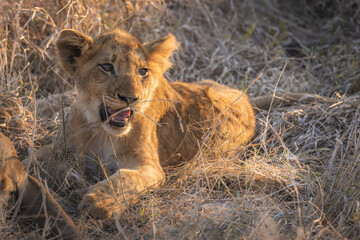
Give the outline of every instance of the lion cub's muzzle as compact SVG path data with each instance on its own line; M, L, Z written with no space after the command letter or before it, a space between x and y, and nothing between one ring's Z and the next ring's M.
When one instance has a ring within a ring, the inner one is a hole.
M133 110L129 107L127 107L119 109L111 109L103 104L101 104L100 111L100 115L101 121L112 126L117 127L123 127L127 125L131 120L133 114Z

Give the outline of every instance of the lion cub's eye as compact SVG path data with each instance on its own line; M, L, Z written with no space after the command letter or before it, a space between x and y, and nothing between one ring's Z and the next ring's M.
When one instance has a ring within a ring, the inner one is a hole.
M146 77L148 74L148 69L146 68L141 68L139 69L138 70L138 74L142 76L142 77Z
M114 70L113 65L109 64L110 63L107 63L103 64L99 64L99 65L103 71L107 72L111 72L109 73L114 74Z

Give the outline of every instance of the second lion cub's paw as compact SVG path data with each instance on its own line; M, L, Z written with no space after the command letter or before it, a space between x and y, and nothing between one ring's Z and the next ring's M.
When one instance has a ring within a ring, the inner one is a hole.
M90 188L83 198L79 206L79 209L83 209L87 211L89 215L95 218L107 219L112 218L114 214L120 214L124 207L124 203L119 198L119 196L116 196L108 184L98 183Z

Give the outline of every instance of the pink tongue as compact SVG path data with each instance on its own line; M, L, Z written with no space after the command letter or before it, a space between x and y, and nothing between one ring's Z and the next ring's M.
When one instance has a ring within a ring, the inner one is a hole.
M130 110L123 111L119 113L113 112L110 110L109 109L109 113L113 115L113 114L117 114L111 119L114 119L116 121L125 121L125 119L129 117L131 112Z

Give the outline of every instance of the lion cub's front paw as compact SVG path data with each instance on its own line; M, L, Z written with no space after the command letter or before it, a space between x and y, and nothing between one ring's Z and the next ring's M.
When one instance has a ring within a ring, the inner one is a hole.
M105 184L101 182L91 187L88 191L84 196L79 206L79 209L85 209L92 217L96 218L107 219L112 218L113 214L120 214L124 207L124 203L119 198L119 196L116 196L108 184Z

